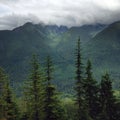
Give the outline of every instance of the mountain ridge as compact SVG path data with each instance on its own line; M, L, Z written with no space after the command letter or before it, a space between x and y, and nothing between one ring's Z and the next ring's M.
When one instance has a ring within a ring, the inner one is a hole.
M94 70L93 68L94 73L96 70L101 76L101 70L103 73L103 69L108 66L103 67L106 62L106 60L110 60L107 57L103 60L103 55L101 49L97 49L99 48L99 43L101 40L102 42L101 37L106 37L103 35L105 30L109 31L108 27L109 28L111 25L109 26L97 24L98 25L87 25L80 27L74 27L68 28L65 26L59 26L59 27L55 25L49 26L45 26L40 24L33 25L35 24L30 23L26 23L26 24L15 29L10 31L8 30L4 31L0 31L0 53L1 55L0 60L1 66L2 66L7 70L10 75L14 85L15 87L17 83L20 83L26 79L28 68L29 70L29 60L30 60L33 53L34 53L38 54L41 62L43 63L43 62L48 54L53 57L53 60L55 64L55 69L56 67L54 82L59 86L57 87L61 86L60 90L63 90L68 89L65 91L69 92L70 88L71 88L74 81L74 53L76 42L76 41L80 35L81 39L82 45L83 49L84 62L84 64L86 60L90 58L92 61ZM116 68L119 70L118 66L119 64L119 56L118 58L118 62L116 62L117 64L113 70ZM102 45L106 46L109 45L103 41ZM119 51L118 53L114 53L115 57L119 55ZM101 67L100 69L97 68L99 63ZM118 77L116 78L119 78L119 73L117 73ZM110 66L113 61L108 65ZM115 51L115 47L112 51ZM108 54L106 51L104 54ZM115 71L115 75L116 73L118 71ZM118 34L118 38L120 37ZM97 73L96 78L98 75ZM118 32L119 34L119 29ZM98 38L96 37L99 36ZM116 46L116 42L115 45Z
M119 56L120 52L120 21L118 22L116 22L111 24L102 31L96 35L93 39L86 44L86 48L84 52L88 54L85 55L87 56L93 61L93 65L96 64L98 68L97 69L104 69L104 71L102 70L101 71L101 75L104 72L105 72L105 70L112 74L112 76L116 79L120 79L119 66L120 66L119 62L120 64L120 54Z

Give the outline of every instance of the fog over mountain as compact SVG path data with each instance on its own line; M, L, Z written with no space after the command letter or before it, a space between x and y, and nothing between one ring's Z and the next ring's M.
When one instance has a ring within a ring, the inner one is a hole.
M0 30L7 29L12 29L21 25L22 25L27 22L40 23L48 24L67 25L68 27L75 26L80 26L86 24L97 24L95 23L107 24L120 20L120 14L119 16L120 6L120 0L106 0L102 1L98 0L54 0L25 0L0 0Z

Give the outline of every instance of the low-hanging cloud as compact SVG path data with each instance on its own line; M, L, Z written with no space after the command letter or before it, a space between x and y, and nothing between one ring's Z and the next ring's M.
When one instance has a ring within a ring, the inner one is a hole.
M102 1L98 0L1 0L0 3L0 29L12 29L21 25L22 25L27 22L39 23L42 22L45 24L49 24L66 25L70 27L73 26L80 26L86 24L94 24L99 23L104 24L108 24L115 21L120 20L120 0L106 0Z

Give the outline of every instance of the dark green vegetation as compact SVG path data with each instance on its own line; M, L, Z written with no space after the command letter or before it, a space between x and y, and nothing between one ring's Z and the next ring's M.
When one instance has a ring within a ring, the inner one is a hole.
M31 66L32 66L30 75L27 81L26 82L24 92L24 103L26 103L26 112L25 110L26 115L22 117L24 118L25 119L34 120L38 120L44 118L42 117L43 115L42 116L43 108L43 101L44 103L43 96L44 90L43 85L44 87L45 78L43 73L40 67L37 57L34 55L33 54L33 58L31 62ZM28 117L26 118L23 117Z
M29 68L29 61L31 57L31 54L38 53L41 64L45 63L44 62L45 57L48 54L53 57L53 61L54 65L57 70L57 71L54 72L55 76L53 82L58 86L59 90L69 93L72 93L71 89L74 81L74 62L73 58L75 46L75 40L77 40L79 35L80 37L81 35L81 42L85 44L86 43L100 31L106 26L104 25L98 25L100 24L94 25L88 25L80 27L76 27L68 28L64 26L59 27L55 25L51 25L47 26L41 25L42 24L35 25L31 23L26 23L26 24L11 31L6 30L2 31L0 31L0 66L2 66L10 75L11 79L11 83L14 88L19 88L19 90L15 90L18 91L20 90L21 86L20 87L21 84L26 78Z
M59 90L68 93L72 93L71 89L74 83L74 75L75 77L74 71L75 67L74 66L74 62L73 58L75 46L75 41L78 37L79 35L81 38L81 42L84 56L83 57L83 62L84 64L88 58L92 61L93 65L94 76L99 80L100 80L100 76L105 72L103 71L108 71L114 79L113 83L115 88L118 88L118 84L120 77L119 71L120 71L119 63L120 59L120 33L119 35L120 27L120 22L116 22L108 26L96 24L97 25L87 25L80 27L76 27L68 28L64 26L59 27L55 25L51 25L47 26L39 24L40 25L35 25L31 23L26 23L26 24L11 31L6 30L4 31L0 31L0 66L2 66L10 75L11 79L11 83L14 88L18 88L20 89L15 91L20 91L21 86L20 86L26 78L29 68L29 62L28 62L31 57L31 54L37 53L39 55L39 59L42 65L43 65L45 57L48 54L53 57L53 61L55 68L58 70L54 72L55 76L53 81L57 85Z
M86 44L87 50L85 47L85 49L83 48L84 51L88 57L85 58L90 58L88 59L92 60L94 70L92 71L96 71L95 74L103 74L104 70L109 71L110 74L114 77L115 81L114 82L114 86L116 82L116 85L117 85L119 81L116 81L120 79L120 66L119 68L120 62L120 22L117 22L110 25L105 29L99 33L90 41ZM116 87L117 89L117 86L115 86Z
M29 74L25 83L23 87L22 88L22 92L23 92L22 96L15 98L15 95L14 95L10 86L9 78L8 77L2 68L0 68L0 120L69 120L118 120L120 117L120 95L115 96L112 86L112 81L108 73L105 73L102 77L100 83L99 83L93 78L92 69L92 65L90 60L87 61L86 69L84 71L83 66L81 48L80 39L78 39L76 48L75 53L75 79L74 90L72 89L75 92L70 96L65 98L64 93L62 93L58 92L56 87L54 83L53 85L52 79L53 81L54 76L53 72L58 70L54 68L54 66L52 60L49 55L46 59L45 65L44 69L39 62L37 55L33 55L30 65L30 69Z
M19 119L18 108L16 102L15 104L15 100L11 89L10 86L8 78L8 76L7 76L2 68L0 68L0 119L5 118L7 119L5 120L17 120Z

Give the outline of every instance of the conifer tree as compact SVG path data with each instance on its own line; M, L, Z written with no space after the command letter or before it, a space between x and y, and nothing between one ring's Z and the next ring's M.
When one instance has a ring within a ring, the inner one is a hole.
M4 97L3 99L4 94L5 82L7 80L7 76L5 75L4 71L0 66L0 118L3 118L4 116L3 112L4 114L4 104L3 106L4 102Z
M45 116L44 120L64 120L64 116L63 118L64 114L63 111L60 105L60 102L58 98L58 92L57 94L55 86L52 84L51 80L52 82L53 75L52 77L53 73L52 74L53 70L53 67L52 62L50 57L48 55L46 63L46 84L45 95L44 106L44 110Z
M25 88L25 94L24 92L25 96L26 106L27 106L26 111L27 116L25 115L23 116L25 116L30 120L39 120L43 119L43 98L44 90L43 85L44 87L44 81L45 79L44 74L40 67L40 65L38 61L38 59L36 55L33 55L32 61L31 64L31 73L28 81Z
M116 100L114 94L113 96L112 83L108 73L106 73L106 74L102 76L101 84L100 97L101 112L100 116L100 120L102 120L104 118L106 120L116 120L116 116L115 105Z
M4 119L11 120L18 120L19 118L18 108L16 102L14 100L12 91L9 84L8 76L7 76L2 68L0 68L0 111L1 115L0 117Z
M19 116L18 107L14 100L12 91L11 90L9 83L9 81L6 81L4 93L4 114L6 119L9 120L19 120Z
M89 114L91 117L91 118L96 119L97 116L99 112L99 101L98 97L99 93L97 92L99 92L99 88L97 84L97 81L93 78L92 71L92 66L90 60L87 61L86 73L86 77L84 81L84 86L85 94L85 98Z
M87 108L86 110L86 105L84 104L86 104L84 100L84 93L83 84L83 80L82 73L83 75L82 68L81 54L80 41L80 37L77 42L77 46L75 56L76 54L76 65L75 63L76 67L76 78L75 76L76 81L75 85L76 97L77 113L76 115L75 115L77 120L85 120L90 119L88 115Z

